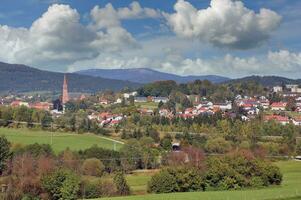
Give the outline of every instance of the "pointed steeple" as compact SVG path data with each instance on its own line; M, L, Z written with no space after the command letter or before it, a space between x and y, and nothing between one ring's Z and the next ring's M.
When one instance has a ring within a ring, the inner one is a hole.
M64 104L68 102L69 101L68 88L67 79L65 74L64 76L63 88L62 101L63 105Z

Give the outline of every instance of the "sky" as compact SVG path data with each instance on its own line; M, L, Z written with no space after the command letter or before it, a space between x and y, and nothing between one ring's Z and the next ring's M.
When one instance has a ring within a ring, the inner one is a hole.
M24 64L44 70L70 72L93 68L111 69L120 68L148 68L180 75L219 75L234 78L252 75L275 75L293 78L301 78L301 0L295 0L165 0L142 0L138 1L124 0L21 0L1 0L0 9L0 61L10 63Z

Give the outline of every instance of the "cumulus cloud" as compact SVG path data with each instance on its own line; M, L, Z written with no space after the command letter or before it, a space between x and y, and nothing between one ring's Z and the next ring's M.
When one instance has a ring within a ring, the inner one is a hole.
M115 10L111 4L107 4L103 9L97 6L91 11L92 22L87 26L80 23L80 15L77 10L72 8L68 5L58 4L51 5L45 13L41 17L34 21L30 28L15 28L7 26L0 26L0 60L7 62L14 62L40 66L43 65L51 66L58 65L66 65L71 64L79 60L83 60L96 58L100 54L109 52L114 53L126 49L136 48L140 46L131 33L121 26L120 20L138 18L158 17L157 11L149 8L142 8L139 3L133 2L129 7L125 7Z
M120 26L120 20L127 19L133 19L154 18L158 18L162 17L161 11L150 8L142 8L138 2L134 1L128 6L130 7L124 7L116 9L115 9L111 3L109 3L104 7L99 7L98 5L93 8L91 12L92 19L94 20L95 24L94 24L96 28L104 28Z
M204 75L213 74L222 75L234 78L252 75L275 75L288 76L294 78L299 78L301 74L300 75L301 63L301 53L296 53L285 50L280 50L278 51L271 51L264 55L260 57L250 56L252 57L241 57L235 56L228 54L222 57L209 59L199 58L194 59L188 58L181 60L180 62L174 63L168 61L166 62L162 62L161 66L163 71L172 71L176 72L180 74L187 74L185 75L198 74Z
M175 13L171 14L164 14L167 20L169 25L176 34L183 37L192 38L197 38L211 43L216 46L233 48L238 49L246 49L258 46L267 40L270 36L272 31L276 29L280 24L281 18L277 13L271 10L263 8L257 13L245 7L241 1L227 0L211 0L210 7L198 10L188 2L184 0L178 0L178 2L174 5Z

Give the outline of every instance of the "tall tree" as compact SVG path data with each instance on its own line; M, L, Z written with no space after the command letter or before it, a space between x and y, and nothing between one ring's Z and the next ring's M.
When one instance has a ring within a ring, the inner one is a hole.
M6 167L6 162L10 156L10 144L8 140L3 136L1 136L0 139L0 175L2 174Z

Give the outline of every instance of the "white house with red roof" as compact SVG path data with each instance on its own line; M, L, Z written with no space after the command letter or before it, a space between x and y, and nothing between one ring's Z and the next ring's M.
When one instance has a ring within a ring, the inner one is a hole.
M296 117L292 118L292 121L294 125L301 126L301 117L299 116L300 117Z
M287 103L285 102L275 102L271 104L271 110L278 111L285 111L286 109Z
M277 122L282 124L283 125L289 124L289 122L290 122L288 117L287 116L273 115L268 115L264 116L264 121L267 121L265 122L273 120Z

